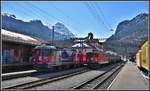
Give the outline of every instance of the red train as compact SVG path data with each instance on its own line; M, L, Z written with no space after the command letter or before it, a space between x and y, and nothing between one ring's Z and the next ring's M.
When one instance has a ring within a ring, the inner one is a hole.
M68 49L57 49L56 47L52 46L43 45L41 46L36 46L33 50L33 55L32 59L34 66L42 68L51 68L55 66L62 65L66 65L73 64L76 62L74 61L73 60L73 51Z
M120 60L121 62L121 58L118 56L103 52L97 51L90 50L82 49L69 49L67 48L63 49L59 49L53 46L50 46L44 45L42 46L38 46L33 49L34 54L32 58L33 62L36 67L40 67L49 68L57 66L68 65L78 65L82 66L84 65L88 65L88 67L93 68L98 66L98 67L103 64L105 64L117 62L116 60Z

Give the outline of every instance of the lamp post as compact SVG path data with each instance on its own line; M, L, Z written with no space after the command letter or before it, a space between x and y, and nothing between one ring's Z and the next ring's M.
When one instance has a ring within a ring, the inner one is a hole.
M54 41L54 26L52 26L52 46L54 43L53 44Z

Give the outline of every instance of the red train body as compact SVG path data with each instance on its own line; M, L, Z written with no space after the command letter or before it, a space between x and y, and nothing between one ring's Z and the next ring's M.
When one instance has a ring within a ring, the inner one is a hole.
M56 47L52 46L38 46L33 49L34 53L34 55L32 59L32 60L35 66L36 65L37 65L41 67L41 66L47 68L49 68L53 66L68 64L73 64L88 65L92 66L106 64L110 63L114 60L117 60L114 58L115 59L111 58L116 56L113 56L107 53L103 52L93 52L93 50L89 49L90 50L85 49L81 50L82 49L67 49L69 48L63 49L57 49Z

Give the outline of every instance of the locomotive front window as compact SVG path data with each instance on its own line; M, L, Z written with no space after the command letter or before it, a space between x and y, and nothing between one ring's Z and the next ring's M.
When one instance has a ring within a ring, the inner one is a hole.
M51 51L47 49L43 49L42 54L44 56L46 56L51 55Z
M35 50L33 51L33 55L37 56L35 55L39 56L40 54L40 50Z

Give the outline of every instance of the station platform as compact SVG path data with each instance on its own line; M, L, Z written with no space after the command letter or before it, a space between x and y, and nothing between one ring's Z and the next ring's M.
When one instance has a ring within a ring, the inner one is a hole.
M107 90L149 90L149 79L144 78L141 73L139 69L137 68L136 64L131 62L127 62L125 65L113 81L111 85L109 86Z
M29 74L37 72L37 70L27 70L29 71L24 71L14 72L6 73L2 74L2 80L11 79L9 78L14 78L24 76L30 75Z
M14 72L23 71L32 70L33 69L33 65L30 63L14 63L10 64L2 64L2 73L7 73Z

